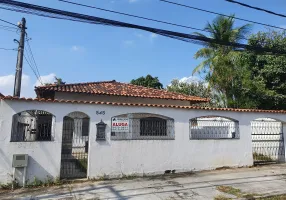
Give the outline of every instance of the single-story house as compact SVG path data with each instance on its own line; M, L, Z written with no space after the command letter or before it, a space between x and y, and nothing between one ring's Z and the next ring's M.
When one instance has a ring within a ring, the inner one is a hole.
M108 102L129 103L137 103L156 104L165 105L163 104L172 105L189 106L198 103L203 103L208 102L208 99L199 97L186 95L167 91L168 90L162 90L144 87L131 84L117 82L114 80L112 81L93 82L85 83L68 84L58 85L54 84L43 86L36 87L35 90L38 98L51 99L73 100L96 101Z
M112 81L100 82L42 86L35 88L37 98L17 98L9 96L1 97L0 110L0 182L5 183L13 181L11 177L19 182L29 182L36 178L43 181L49 178L110 178L134 175L138 176L214 169L226 166L230 167L251 166L254 161L266 161L285 162L285 133L286 111L200 107L195 104L209 101L204 98L185 95Z

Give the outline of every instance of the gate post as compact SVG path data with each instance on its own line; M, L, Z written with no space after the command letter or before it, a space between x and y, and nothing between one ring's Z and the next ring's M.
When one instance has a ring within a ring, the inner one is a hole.
M282 128L283 142L284 160L281 162L285 162L286 160L286 150L285 146L286 142L286 122L282 122Z

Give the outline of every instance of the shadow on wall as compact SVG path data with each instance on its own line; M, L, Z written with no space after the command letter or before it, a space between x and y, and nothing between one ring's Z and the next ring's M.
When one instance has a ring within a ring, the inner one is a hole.
M32 183L38 181L44 181L48 180L48 178L52 177L50 173L46 171L45 167L47 168L49 166L41 166L33 157L29 156L28 161L28 165L26 173L26 183ZM17 168L15 171L15 178L20 185L22 185L23 181L24 168Z
M4 174L2 175L6 176L5 180L8 182L11 182L12 180L12 161L7 156L7 153L6 155L0 147L0 161L2 169L0 169L0 171L3 170L5 172L11 172L11 174L8 173L4 175ZM1 181L2 183L2 180Z

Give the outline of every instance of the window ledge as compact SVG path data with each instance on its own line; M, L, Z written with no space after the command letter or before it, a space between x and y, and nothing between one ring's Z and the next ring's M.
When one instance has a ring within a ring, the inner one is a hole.
M190 140L238 140L241 138L190 138Z

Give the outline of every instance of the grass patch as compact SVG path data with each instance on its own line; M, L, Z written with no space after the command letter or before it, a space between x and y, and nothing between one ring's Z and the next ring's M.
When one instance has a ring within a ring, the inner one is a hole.
M231 200L231 198L226 197L222 195L218 195L213 199L216 200Z
M253 193L254 194L250 194L244 193L239 189L234 188L230 186L217 186L217 188L216 189L221 192L228 194L233 195L239 198L245 198L247 200L253 200L258 198L254 198L257 197L261 196L261 195Z
M87 170L87 158L82 158L84 159L80 159L76 160L76 163L79 169L81 169L82 172L86 172Z
M284 194L282 195L271 196L267 197L257 198L259 200L286 200L286 194Z
M217 186L217 188L216 188L218 191L233 195L238 197L242 197L243 195L240 189L237 189L230 186Z
M274 161L271 157L260 153L254 152L253 155L253 159L259 161Z

